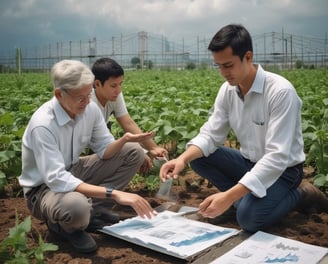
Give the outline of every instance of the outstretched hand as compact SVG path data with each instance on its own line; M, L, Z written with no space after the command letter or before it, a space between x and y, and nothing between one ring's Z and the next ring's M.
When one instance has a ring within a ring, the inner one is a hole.
M142 141L150 139L154 137L155 133L153 132L147 132L143 133L135 134L128 132L126 132L123 136L124 140L127 142L142 142Z

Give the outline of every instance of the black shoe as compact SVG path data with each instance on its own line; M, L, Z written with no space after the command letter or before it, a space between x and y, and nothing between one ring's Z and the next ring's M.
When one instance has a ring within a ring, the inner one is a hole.
M323 212L328 213L328 197L323 193L316 187L310 183L305 181L303 181L298 188L299 193L300 192L301 196L301 200L299 204L296 209L298 211L302 213L321 213Z
M95 241L90 234L82 230L79 230L72 233L68 233L61 228L59 224L57 224L47 223L48 229L60 237L68 241L72 246L75 250L81 253L89 253L93 252L97 250L97 245Z
M105 207L101 206L96 206L98 207L94 208L94 211L92 215L92 218L95 218L103 221L106 223L114 224L119 222L120 220L120 216L117 214L109 210Z
M99 211L99 210L92 216L89 224L85 231L90 232L95 232L98 230L103 228L104 226L114 224L119 222L120 220L120 216L117 214L110 211L106 209L101 210L103 211Z
M120 220L120 216L117 214L110 211L106 211L102 212L102 213L98 215L97 213L96 218L103 220L104 222L114 224L119 222Z
M94 218L92 218L90 221L89 225L88 226L85 230L87 232L96 232L96 231L101 229L105 226L106 226L105 220L104 222L102 219Z

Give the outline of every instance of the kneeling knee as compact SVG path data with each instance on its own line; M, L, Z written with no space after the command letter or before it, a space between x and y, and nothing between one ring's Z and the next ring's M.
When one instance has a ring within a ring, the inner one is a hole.
M61 221L66 227L66 229L72 229L70 230L78 229L82 229L86 228L89 223L92 205L90 200L82 194L77 192L72 192L66 194L62 201L63 216Z
M124 147L125 148L127 149L128 159L129 157L130 162L136 161L138 163L142 164L145 158L145 151L139 144L132 142L128 142L130 143L126 143Z
M190 166L195 172L199 172L200 164L201 164L200 159L194 159L196 160L192 160L190 163Z
M256 217L256 213L251 210L237 210L237 215L236 215L239 226L244 230L248 232L254 233L258 231L263 230L264 224L263 219L260 219Z

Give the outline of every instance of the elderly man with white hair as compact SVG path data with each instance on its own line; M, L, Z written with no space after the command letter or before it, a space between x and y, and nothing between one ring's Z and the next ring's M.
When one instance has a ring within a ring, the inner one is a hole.
M96 104L90 101L90 97L94 80L94 76L90 69L80 61L70 60L64 60L57 63L52 67L51 74L54 91L54 97L37 109L31 118L25 131L22 142L22 173L18 181L23 188L29 210L33 216L46 222L49 230L70 242L74 249L80 252L91 252L97 250L97 245L92 236L86 231L95 220L94 211L101 212L102 220L113 221L110 211L100 202L110 199L115 202L132 207L139 216L150 218L157 214L145 199L138 195L122 191L140 167L144 160L144 153L137 143L153 138L153 132L136 134L126 133L119 139L115 139L108 129L100 110ZM94 154L87 156L80 156L85 148L91 148Z

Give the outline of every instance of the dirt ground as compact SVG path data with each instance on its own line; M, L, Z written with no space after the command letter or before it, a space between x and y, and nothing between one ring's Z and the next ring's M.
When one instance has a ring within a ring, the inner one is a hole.
M184 261L123 241L101 233L94 233L93 235L99 247L96 253L90 254L81 254L73 251L68 243L55 237L48 232L45 224L37 219L32 218L32 230L28 235L29 246L36 246L37 236L39 232L45 241L50 242L59 246L59 250L54 252L50 252L46 254L46 263L90 264L95 263L99 264L104 263L141 263L145 264L152 263L184 263ZM273 234L320 246L328 247L328 214L325 213L305 215L294 211L266 231ZM179 182L172 187L172 192L177 196L178 201L181 205L196 206L208 195L216 192L215 188L208 185L207 181L204 181L198 176L190 172L184 176L180 176ZM0 241L7 237L9 229L15 225L15 213L17 208L19 219L22 222L29 214L24 198L8 198L0 199ZM220 218L219 225L227 227L239 228L236 222L234 214L225 214ZM150 202L153 207L160 205L164 201L149 195L140 189L138 193L145 197ZM115 210L120 213L122 218L134 216L134 212L130 208L117 206Z

